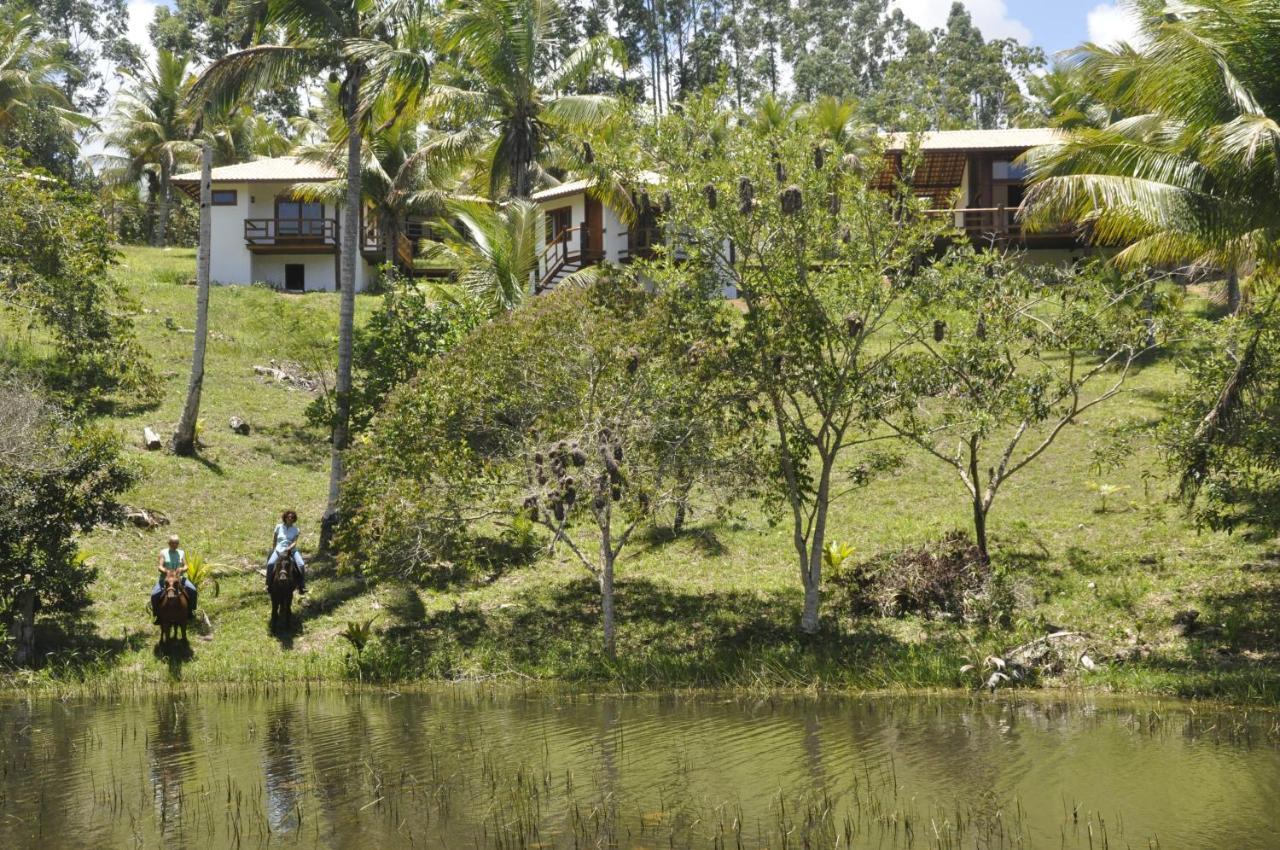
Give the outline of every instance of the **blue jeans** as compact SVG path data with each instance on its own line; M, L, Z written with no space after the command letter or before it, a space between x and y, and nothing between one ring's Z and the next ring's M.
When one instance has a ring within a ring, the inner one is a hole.
M189 580L183 577L183 586L189 602L189 611L192 613L196 612L198 592L196 588ZM152 607L154 611L164 588L163 581L158 579L150 594Z

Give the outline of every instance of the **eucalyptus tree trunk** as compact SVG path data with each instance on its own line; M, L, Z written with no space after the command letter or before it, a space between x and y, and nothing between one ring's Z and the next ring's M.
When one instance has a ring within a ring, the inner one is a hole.
M173 438L173 449L176 454L190 456L196 453L196 433L203 385L208 329L208 311L210 292L211 254L211 177L213 154L211 141L206 140L201 151L200 205L199 214L199 236L197 262L197 303L192 365L186 401L178 428Z
M348 129L347 162L347 189L340 243L340 302L338 360L335 393L335 418L332 437L331 470L327 508L324 520L323 542L327 544L337 519L340 488L345 474L343 454L349 443L349 424L351 403L353 338L356 270L359 257L359 235L362 167L361 156L362 139L358 119L358 96L361 73L359 67L349 67L343 101L344 116Z
M831 498L831 477L833 460L824 458L818 489L814 497L812 533L806 545L802 535L797 531L797 547L801 562L802 583L804 590L804 603L800 627L803 633L812 635L818 632L820 624L822 570L825 545L825 535Z
M600 548L600 565L601 569L599 579L601 593L604 649L606 656L611 660L616 659L616 623L614 599L614 564L616 553L611 545L611 535L610 508L606 506L600 528L601 533Z
M155 238L156 247L167 247L167 229L170 212L171 196L171 170L168 162L161 160L160 191Z

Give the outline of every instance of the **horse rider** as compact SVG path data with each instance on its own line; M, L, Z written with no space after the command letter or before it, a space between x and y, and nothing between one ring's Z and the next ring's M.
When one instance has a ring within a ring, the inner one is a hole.
M179 546L180 541L178 535L170 535L166 549L160 550L158 563L159 575L157 581L151 592L151 604L154 618L158 623L158 604L164 589L164 581L167 570L174 570L182 579L183 587L188 599L190 615L194 615L197 608L198 590L185 575L188 568L184 551Z
M267 562L266 585L269 593L278 562L283 557L291 557L298 584L298 593L305 596L306 565L296 546L301 532L297 527L297 516L295 511L289 509L282 513L280 523L276 525L273 531L273 550Z

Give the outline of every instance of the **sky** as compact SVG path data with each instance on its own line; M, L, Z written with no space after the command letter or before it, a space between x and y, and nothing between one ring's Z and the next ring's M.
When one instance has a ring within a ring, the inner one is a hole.
M1050 55L1075 46L1088 39L1106 45L1133 38L1133 26L1117 0L963 0L983 35L989 38L1014 37L1024 42L1040 46ZM910 18L925 27L940 26L945 22L953 0L895 0L895 4Z

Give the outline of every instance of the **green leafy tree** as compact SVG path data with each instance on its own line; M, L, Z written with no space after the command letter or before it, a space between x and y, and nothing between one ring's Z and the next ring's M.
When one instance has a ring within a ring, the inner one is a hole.
M733 368L754 387L760 399L752 414L770 425L777 443L773 460L777 499L791 520L791 534L804 595L801 629L809 634L818 630L829 509L846 489L834 471L854 447L873 439L876 420L892 406L895 397L886 384L890 365L900 349L890 330L894 312L909 290L914 273L940 233L936 220L912 214L917 202L904 187L896 202L871 185L868 175L879 174L882 162L843 156L806 121L785 122L766 134L746 126L711 135L706 130L717 122L712 102L705 97L664 122L650 145L654 170L665 175L670 207L664 213L670 232L680 236L672 264L692 264L734 289L747 307Z
M615 108L612 96L579 92L609 60L623 61L621 46L609 36L590 37L566 55L555 50L557 29L563 13L556 0L476 0L447 8L439 21L440 45L446 63L435 71L438 83L433 88L427 104L444 125L473 127L493 199L505 195L526 200L540 182L551 157L576 149Z
M354 355L355 375L351 415L353 432L366 432L372 419L397 389L411 382L416 375L441 355L451 350L489 314L476 299L450 297L437 286L428 285L399 274L392 274L388 278L381 303L365 325L357 331ZM314 422L330 425L334 406L333 393L327 393L308 406L308 417Z
M1116 397L1141 357L1165 334L1170 305L1151 280L1123 278L1111 273L1082 274L1028 266L1013 258L962 250L927 271L916 283L914 302L904 312L901 329L911 344L911 355L898 360L899 385L906 403L880 417L897 433L955 471L971 505L975 540L983 561L989 561L988 518L999 493L1009 480L1037 461L1082 414Z
M870 122L885 129L906 130L921 116L931 129L995 128L1009 125L1025 113L1026 100L1022 87L1031 75L1032 70L1044 64L1044 52L1011 39L985 40L963 5L954 2L945 27L928 32L909 24L902 37L900 53L887 65L880 81L864 98L864 115Z
M735 466L731 441L716 440L735 391L727 365L729 322L721 301L651 294L623 277L608 277L586 287L562 287L492 321L394 395L359 448L347 497L352 521L343 531L344 558L362 561L374 572L420 574L442 559L454 559L466 540L487 528L517 530L533 522L547 530L551 546L583 566L600 586L604 654L612 658L616 648L614 566L637 529L673 503L695 469L698 483L724 480Z
M110 78L119 69L134 71L143 65L140 50L128 37L129 21L128 0L0 0L0 20L15 20L26 14L34 14L41 22L46 35L57 42L55 54L68 71L60 76L60 88L73 109L85 115L98 114L108 99Z
M116 497L134 482L134 475L121 461L119 437L92 426L74 424L31 390L9 384L0 386L0 605L17 612L18 664L33 661L35 608L73 613L86 607L94 571L86 566L75 537L116 515Z
M71 403L90 405L112 390L149 390L155 379L133 334L130 315L134 309L112 273L116 253L111 243L112 233L97 213L94 197L72 190L51 177L29 169L0 148L0 304L10 308L15 319L41 327L51 340L56 353L49 364L48 382Z

